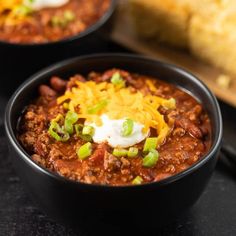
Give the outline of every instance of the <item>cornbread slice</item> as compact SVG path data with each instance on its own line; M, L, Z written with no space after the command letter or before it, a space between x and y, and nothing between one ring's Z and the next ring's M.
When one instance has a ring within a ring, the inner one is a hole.
M236 0L200 0L196 1L186 0L167 0L163 1L159 0L129 0L132 11L132 15L139 35L146 38L151 38L160 42L164 42L169 45L189 49L192 54L206 62L222 69L231 74L236 75L236 49L235 45L236 41Z
M130 0L130 7L132 15L134 20L134 24L139 35L145 38L151 38L159 41L160 42L167 42L173 46L181 47L182 48L186 48L188 44L187 28L188 24L189 16L189 12L185 4L178 0L179 4L172 0L147 0Z
M223 12L222 10L211 14L210 16L206 15L194 15L191 19L189 27L189 47L192 54L201 59L205 61L226 71L231 74L236 75L236 16L236 8L234 9L232 5L232 8L224 8Z

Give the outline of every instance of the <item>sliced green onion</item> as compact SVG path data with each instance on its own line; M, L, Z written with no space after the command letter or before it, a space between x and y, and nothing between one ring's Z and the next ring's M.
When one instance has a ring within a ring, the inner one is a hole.
M119 87L120 88L125 87L125 82L121 76L119 72L115 72L111 78L111 80L112 84L113 84Z
M78 136L81 134L83 127L83 125L81 124L75 124L74 126L77 137Z
M60 26L62 25L62 19L61 18L57 16L53 16L50 21L53 27Z
M108 103L108 100L103 100L101 101L95 105L89 108L88 109L88 113L91 114L95 114L102 110Z
M75 15L72 11L66 10L68 11L65 11L63 16L58 16L56 15L51 18L51 22L52 26L57 27L64 27L75 19Z
M64 131L64 129L60 127L60 126L56 121L52 120L50 124L50 126L48 132L52 138L53 137L56 141L59 141L66 142L70 137L68 133Z
M128 151L125 149L120 149L116 148L114 149L112 154L117 157L122 157L127 156Z
M91 142L93 140L91 136L89 135L82 135L82 133L79 137L83 140L89 142Z
M68 134L73 134L74 130L73 126L75 122L76 123L78 120L78 115L77 113L72 111L68 111L66 115L64 124L66 132L70 133Z
M76 150L77 155L79 158L79 159L83 160L90 156L92 153L92 144L89 142L87 142L87 143L83 145L79 148Z
M62 114L59 114L55 117L57 118L55 118L51 121L54 121L58 123L58 122L63 121L64 121L64 118Z
M123 123L122 127L122 131L121 132L122 136L128 136L132 134L134 124L133 120L130 119L126 119Z
M92 141L92 137L89 135L84 135L80 134L79 137L83 140L89 142L91 142Z
M157 140L159 140L155 137L151 137L153 138L147 138L144 145L143 151L146 152L150 151L152 149L156 149L157 145Z
M138 148L134 147L130 147L127 154L128 157L136 157L138 154Z
M74 128L75 128L76 135L82 139L83 140L87 142L88 142L92 141L92 137L89 135L84 135L82 134L83 126L84 125L79 124L75 124Z
M94 127L90 126L84 126L82 130L82 134L84 135L88 135L93 136L94 132Z
M138 176L137 176L133 179L132 184L137 185L141 184L143 181L142 177Z
M159 154L157 150L153 149L152 148L149 152L143 159L142 165L145 167L149 167L148 168L155 166L159 158Z
M29 7L25 5L20 5L14 9L13 14L19 16L26 16L32 13L33 12L32 8Z
M68 10L67 9L64 13L64 20L68 21L66 22L68 23L74 20L75 19L75 15L72 11Z

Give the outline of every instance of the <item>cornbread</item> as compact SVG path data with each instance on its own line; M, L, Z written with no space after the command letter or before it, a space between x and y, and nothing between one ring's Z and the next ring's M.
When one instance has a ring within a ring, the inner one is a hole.
M131 6L131 10L134 17L133 17L138 34L145 38L152 38L164 43L167 42L173 46L175 46L183 48L187 47L188 43L187 26L188 26L189 12L187 7L184 3L180 4L176 4L175 1L171 0L162 1L160 0L151 0L147 1L143 0L130 0Z
M130 0L131 11L138 34L143 37L156 40L163 42L169 45L181 48L186 48L195 56L206 62L222 69L230 74L236 75L236 50L235 46L236 38L236 1L230 0L201 0L197 1L183 0L169 0L165 1L157 0L151 0L147 1L143 0Z

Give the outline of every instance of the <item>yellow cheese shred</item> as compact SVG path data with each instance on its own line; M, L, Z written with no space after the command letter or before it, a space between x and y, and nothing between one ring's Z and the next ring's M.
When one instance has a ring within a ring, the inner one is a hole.
M63 95L56 100L58 104L68 103L69 110L78 112L79 118L83 118L87 122L96 123L98 126L103 124L100 118L101 114L106 114L111 119L122 119L127 118L144 125L143 132L147 132L150 128L156 129L158 136L158 146L162 144L168 134L169 134L170 128L158 110L161 105L169 109L175 109L175 99L166 99L152 95L145 95L139 91L133 92L131 88L127 87L119 89L113 84L108 82L96 83L93 81L88 81L84 82L76 81L76 85L71 90L67 90L64 95ZM96 106L103 101L107 101L106 105L94 113L89 113L89 108L97 107ZM152 85L152 91L155 87L149 79L147 86Z

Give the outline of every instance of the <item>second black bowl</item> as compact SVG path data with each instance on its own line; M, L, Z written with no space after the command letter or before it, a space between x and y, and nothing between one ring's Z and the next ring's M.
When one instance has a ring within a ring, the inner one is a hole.
M61 60L75 56L83 54L88 51L88 47L96 43L96 38L104 35L108 35L112 28L113 20L111 19L115 10L116 6L116 0L111 0L109 8L105 13L99 20L82 32L73 36L53 42L42 43L34 44L19 44L0 41L0 64L1 66L0 75L4 80L4 88L3 93L6 89L10 91L18 86L20 81L21 82L34 73L40 69L59 60Z
M195 203L202 193L206 186L214 169L216 163L222 136L222 123L220 110L215 96L210 92L206 86L195 77L189 73L175 66L142 57L127 55L107 54L105 55L96 55L76 58L62 62L45 69L33 76L20 86L10 100L6 109L5 118L5 127L10 149L11 156L16 170L22 179L27 185L35 200L39 203L43 210L60 220L77 223L83 220L86 214L89 218L93 218L97 212L108 212L117 211L130 216L129 220L136 219L146 220L150 223L158 224L169 221L170 217L176 216L187 209ZM76 73L87 74L92 70L97 71L102 71L114 67L158 78L166 81L186 90L200 101L209 115L212 126L212 146L209 152L198 162L186 170L176 175L158 182L136 186L115 187L85 184L68 180L37 165L24 150L16 138L16 132L17 122L25 107L31 100L37 96L37 89L40 84L48 83L51 76L56 75L66 78Z

